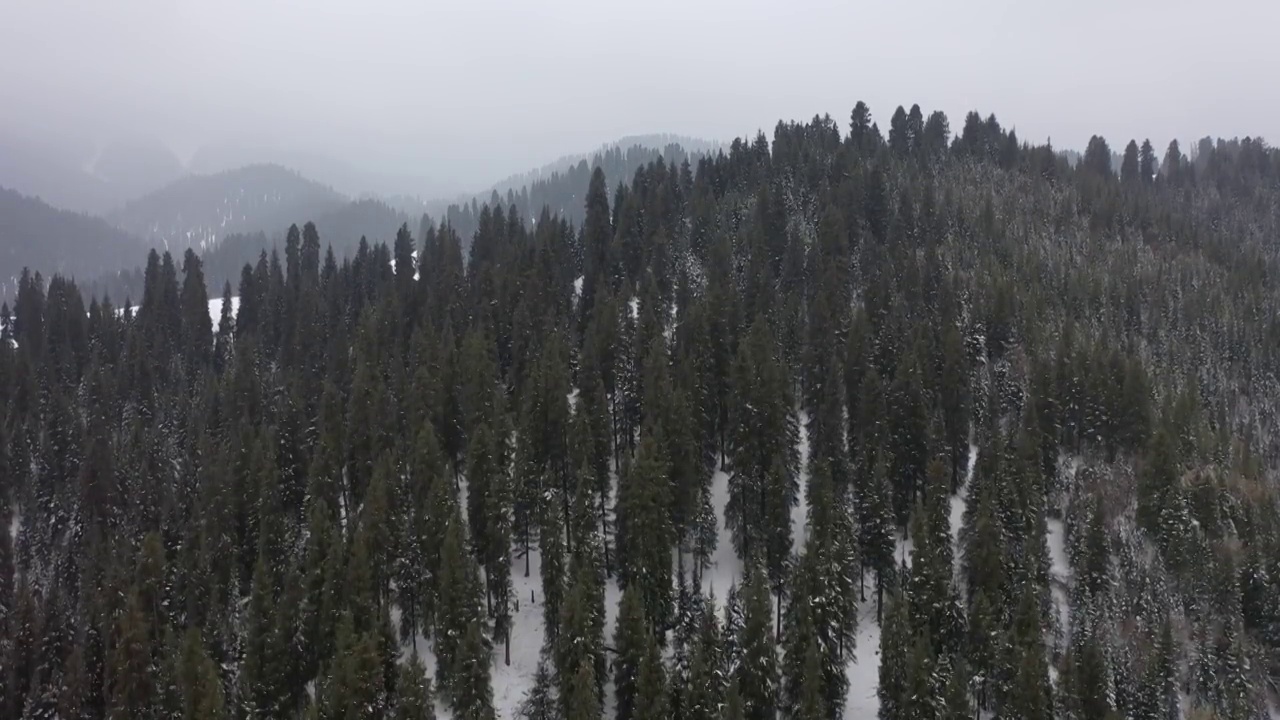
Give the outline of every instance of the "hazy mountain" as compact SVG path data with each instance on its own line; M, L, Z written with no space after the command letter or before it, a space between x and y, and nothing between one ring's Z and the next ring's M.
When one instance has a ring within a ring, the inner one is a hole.
M55 207L101 215L176 180L186 172L180 160L167 146L155 139L116 140L103 145L88 140L62 136L42 139L28 133L0 132L0 185L40 199Z
M0 296L12 296L17 279L24 267L40 271L46 278L56 273L81 277L97 274L106 268L118 267L124 260L135 264L145 251L146 243L138 237L112 226L100 218L55 208L38 198L27 196L12 190L0 188Z
M121 203L137 198L163 187L183 176L187 171L176 155L164 144L155 140L124 140L111 143L104 147L93 161L90 171L93 176L107 183L115 195L121 198Z
M26 195L39 198L51 205L80 212L103 213L125 199L108 182L91 174L85 169L91 162L94 150L91 145L72 143L42 143L27 137L9 133L0 133L0 184Z
M296 172L277 165L254 165L207 175L189 175L126 205L108 216L109 220L120 227L171 249L211 246L227 234L261 231L280 232L291 223L320 216L341 207L347 199L329 187L307 179Z
M410 173L382 173L365 169L323 154L269 147L223 143L204 145L197 150L188 163L190 172L204 174L217 173L254 164L271 163L294 169L303 175L351 197L404 195L410 197L432 197L457 190L436 179Z

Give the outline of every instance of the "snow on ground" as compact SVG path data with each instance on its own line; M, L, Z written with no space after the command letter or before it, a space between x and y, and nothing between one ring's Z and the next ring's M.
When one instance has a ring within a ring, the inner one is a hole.
M640 303L639 297L633 295L629 302L632 319L637 320L639 315Z
M849 684L843 718L858 720L864 718L875 718L879 713L878 679L880 640L880 626L876 621L876 601L873 592L869 592L867 601L860 606L859 621L853 660L845 669Z
M11 518L9 525L9 532L11 539L15 541L21 529L22 523L21 515L15 510Z
M418 255L418 251L414 250L411 255L414 261L414 266L415 268L413 280L418 281L420 278L420 269L417 262ZM393 257L390 262L392 272L394 273L396 264L395 258Z
M510 665L506 663L505 643L495 637L492 656L491 679L496 716L501 720L514 720L520 705L533 684L545 635L542 602L540 553L535 547L529 551L529 575L525 577L525 559L519 555L519 548L513 548L511 574L513 594ZM431 641L419 633L415 639L412 647L401 652L404 657L416 650L433 682L438 661ZM444 720L454 717L451 711L437 695L436 716ZM615 592L611 601L616 605L616 583L610 583Z
M1070 619L1068 591L1071 583L1071 570L1065 546L1065 531L1063 520L1059 518L1049 518L1047 522L1047 543L1051 561L1050 576L1051 595L1058 617L1059 632L1058 640L1064 643L1069 635ZM1060 456L1059 463L1068 486L1072 485L1081 460L1078 456Z
M1069 608L1067 591L1070 583L1071 572L1065 548L1065 533L1062 519L1049 519L1047 523L1048 529L1047 543L1051 561L1050 578L1051 596L1058 615L1059 638L1064 639L1069 635Z
M513 720L522 701L532 686L545 637L542 609L540 553L536 547L530 550L528 576L525 575L525 561L514 547L512 557L513 613L510 665L505 662L505 646L496 641L493 653L493 679L494 701L498 719ZM851 659L845 670L850 683L843 717L851 719L875 717L880 706L877 694L880 645L880 626L876 620L876 599L872 589L874 578L869 576L867 600L860 605L858 631ZM711 492L718 530L718 545L701 577L703 593L714 593L721 612L730 587L742 581L742 564L734 551L731 534L726 525L724 512L729 496L729 475L719 466L712 476ZM808 439L803 414L800 420L800 501L791 514L796 552L801 551L807 534ZM965 482L958 494L951 499L950 517L953 542L957 539L978 450L971 445ZM612 643L621 593L613 577L606 583L606 643ZM413 645L430 674L434 675L437 661L430 641L419 635ZM606 686L604 717L611 717L614 711L614 693L611 679ZM898 555L909 555L911 543L900 537ZM444 720L453 714L439 702L436 715ZM615 498L617 478L613 477Z
M574 281L574 290L575 298L580 298L582 294L583 290L584 276L578 276Z
M529 560L529 576L524 575L524 559L512 554L513 622L511 634L511 662L508 666L505 661L505 645L495 641L493 678L494 702L498 717L505 719L514 718L521 701L532 686L545 636L541 589L540 551L531 548Z
M807 413L801 411L798 415L800 471L798 481L797 505L792 509L791 516L793 543L793 552L800 554L803 550L807 535L808 507L807 497L809 477L809 445L807 429L808 421Z
M223 303L223 298L219 298L211 299L208 304L211 319L214 331L218 331L218 325L220 321ZM237 315L240 301L238 296L231 297L231 314L233 318Z
M718 602L723 606L730 586L737 584L741 581L743 568L740 560L735 552L731 534L725 521L725 508L729 499L728 473L718 467L712 478L711 491L711 500L715 510L718 533L718 539L716 548L710 559L709 565L701 576L701 583L704 594L714 593Z
M959 536L967 506L967 500L978 454L978 446L971 442L970 444L964 480L957 492L950 499L949 526L952 544L954 569L955 576L959 578L959 570L962 558Z

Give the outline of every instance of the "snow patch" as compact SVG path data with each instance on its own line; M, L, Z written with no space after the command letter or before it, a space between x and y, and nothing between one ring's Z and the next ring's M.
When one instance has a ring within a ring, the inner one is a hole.
M223 304L223 298L219 298L211 299L208 304L211 321L215 331L217 331L221 316ZM236 317L240 304L240 300L238 296L231 297L231 309L230 313L233 319Z
M1061 638L1069 637L1070 616L1067 591L1071 581L1071 571L1065 547L1065 531L1061 519L1048 519L1047 524L1048 532L1047 543L1051 561L1050 576L1050 586L1052 599L1058 615Z
M810 449L807 429L808 414L802 411L798 413L798 426L800 469L798 483L797 503L791 512L791 519L793 543L793 552L802 552L807 538L808 506L807 496L810 475L809 468Z
M846 667L846 673L849 683L844 712L845 719L876 718L879 712L878 681L881 626L877 623L874 592L868 600L860 605L858 627L852 661Z
M494 644L495 661L492 676L494 703L498 718L513 720L525 696L532 687L545 637L545 628L542 610L540 552L535 547L529 550L529 576L524 573L525 561L513 552L511 574L513 595L512 600L511 655L509 665L505 660L505 644L496 637Z

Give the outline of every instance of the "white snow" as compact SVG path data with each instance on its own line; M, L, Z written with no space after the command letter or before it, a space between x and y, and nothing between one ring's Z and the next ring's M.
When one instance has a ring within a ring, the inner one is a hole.
M877 717L879 710L878 687L879 653L881 627L876 621L876 613L874 592L869 592L867 601L860 606L858 630L854 652L854 660L845 668L849 684L843 718L854 720Z
M1050 576L1050 587L1051 595L1058 617L1059 641L1065 643L1069 635L1070 625L1070 617L1068 593L1072 579L1070 566L1065 546L1065 530L1062 519L1049 518L1047 522L1047 543L1051 561ZM1082 461L1079 456L1059 456L1059 463L1069 487L1074 484L1074 479Z
M729 475L721 468L717 468L712 478L711 489L711 500L715 511L718 533L717 546L700 581L705 594L714 591L718 603L723 603L726 599L729 587L739 582L742 577L742 564L734 549L731 533L725 521L725 510L729 497Z
M414 281L418 281L420 278L420 268L417 263L418 251L416 249L410 254L414 261L415 270L414 271ZM394 274L396 263L394 256L390 261L391 270Z
M632 296L629 302L630 309L633 320L638 319L640 304L639 296Z
M525 561L514 547L512 557L513 617L510 666L504 662L504 645L498 638L494 644L492 677L496 715L503 720L513 720L522 701L532 686L545 637L543 618L539 549L530 549L529 574L525 576ZM860 605L858 632L846 671L850 683L843 718L873 718L879 712L878 693L880 626L876 621L876 598L872 589L874 578L867 577L868 599ZM718 530L718 545L701 577L703 593L714 593L721 613L730 586L742 581L742 564L735 552L724 514L729 495L728 474L721 466L712 475L711 492ZM801 551L807 534L808 438L801 415L799 448L802 471L800 479L800 501L792 513L794 544L797 552ZM950 517L952 539L956 541L979 448L971 444L965 483L951 500ZM616 579L607 580L605 595L606 613L605 641L612 642L620 594ZM413 644L429 673L433 674L437 661L430 641L419 635ZM612 717L614 702L612 680L605 686L604 717ZM909 555L911 542L899 538L898 556ZM436 715L441 718L452 718L452 712L439 702ZM615 498L617 477L613 477ZM1060 533L1057 548L1061 550Z
M209 311L214 330L217 331L221 316L223 301L222 297L209 300ZM234 318L238 312L240 301L239 296L231 297L231 316Z
M961 560L961 548L959 542L959 536L967 506L967 499L969 492L978 454L978 446L971 442L969 448L965 477L957 492L950 500L949 526L952 544L954 569L955 575L958 579Z
M575 298L581 297L583 290L584 276L578 276L574 281L574 290Z
M808 506L807 498L810 473L809 468L809 457L810 453L807 429L808 419L807 413L802 411L798 413L800 471L798 482L797 505L792 509L791 518L793 545L793 552L798 553L802 552L807 538Z
M1071 572L1065 548L1065 534L1062 519L1049 519L1047 523L1048 531L1047 543L1051 561L1050 578L1051 595L1058 617L1060 637L1064 639L1068 636L1070 617L1067 592L1071 579Z
M498 718L509 719L514 718L519 705L532 685L545 635L542 611L540 552L531 548L529 562L529 576L525 578L523 558L512 556L513 622L511 633L511 665L505 664L505 645L495 640L493 678L494 702Z

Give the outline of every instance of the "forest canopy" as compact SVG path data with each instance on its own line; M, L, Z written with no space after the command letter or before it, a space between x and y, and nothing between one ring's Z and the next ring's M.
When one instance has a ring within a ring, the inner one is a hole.
M1280 152L1255 139L1201 142L1192 154L1128 141L1117 168L1109 142L1095 136L1077 163L974 112L953 132L945 114L897 107L883 132L860 102L844 127L828 116L786 123L710 155L646 158L623 183L571 169L578 205L552 208L548 187L462 210L471 220L401 224L392 244L324 240L324 223L288 227L281 249L242 237L253 259L211 299L200 254L149 253L136 308L86 293L68 276L24 271L13 304L0 307L0 631L0 716L16 718L620 718L1079 718L1267 717L1280 685L1280 500L1277 495L1280 391Z

